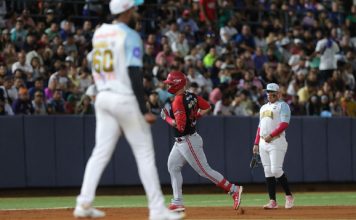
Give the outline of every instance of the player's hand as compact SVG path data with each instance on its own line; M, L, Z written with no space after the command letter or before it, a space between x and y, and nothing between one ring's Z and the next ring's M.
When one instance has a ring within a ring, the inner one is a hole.
M163 108L161 111L161 117L163 120L167 120L166 119L169 114L166 108Z
M267 135L264 139L266 143L270 143L272 141L273 137L271 135Z
M156 116L154 114L150 113L146 113L145 115L144 113L144 117L147 123L152 124L156 121Z
M253 146L253 154L257 154L259 151L259 145L254 144L256 145Z

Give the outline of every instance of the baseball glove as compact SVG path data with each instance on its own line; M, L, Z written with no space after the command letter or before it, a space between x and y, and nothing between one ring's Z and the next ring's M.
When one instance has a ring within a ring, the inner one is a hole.
M258 153L254 153L250 162L250 168L255 168L259 167L259 166L261 163L261 159L259 154Z

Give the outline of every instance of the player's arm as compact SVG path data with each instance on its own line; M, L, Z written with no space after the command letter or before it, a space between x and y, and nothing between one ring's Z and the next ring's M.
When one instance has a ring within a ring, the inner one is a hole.
M286 130L289 124L290 119L291 115L290 109L288 105L284 102L283 102L281 107L280 114L280 121L281 121L276 129L273 130L270 135L273 138L280 135L282 132Z
M196 116L197 119L207 114L211 111L211 107L209 103L204 99L200 96L197 96L198 102L198 107L199 109Z
M259 148L260 136L260 125L258 125L258 126L255 139L253 147L253 153L256 154L259 152Z
M129 77L131 82L131 86L134 94L137 100L141 112L144 116L147 122L152 123L156 120L151 113L149 113L146 105L143 84L143 76L142 65L143 67L142 58L143 50L142 45L142 41L139 35L135 32L127 32L128 36L126 37L125 46L125 51L126 63Z
M148 111L145 100L145 97L143 85L143 72L141 67L135 66L129 66L128 69L132 88L138 102L140 110L142 114L146 114Z
M166 109L163 109L161 112L161 116L163 120L164 120L173 127L174 127L181 133L183 132L186 125L186 115L184 106L183 101L183 96L176 96L175 99L172 104L172 109L174 116L175 119L171 118L168 113Z
M174 102L172 104L172 108L175 119L176 126L175 126L177 130L181 133L184 131L186 124L186 115L185 108L183 102L183 96L178 96Z

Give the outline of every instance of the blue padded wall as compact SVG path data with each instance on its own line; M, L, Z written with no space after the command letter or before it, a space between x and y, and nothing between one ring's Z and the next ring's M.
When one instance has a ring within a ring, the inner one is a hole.
M352 127L351 131L352 141L352 149L351 147L352 153L352 159L353 165L352 167L353 171L353 181L356 181L356 134L355 136L356 132L356 119L354 119L356 118L352 119Z
M308 182L329 181L328 171L327 132L327 119L323 118L310 117L302 118L302 132L303 132L302 136L303 138L302 142L303 148L303 158L304 166L303 164L304 181Z
M210 117L208 118L202 118L202 120L199 120L197 128L198 134L202 137L203 141L203 147L208 163L213 170L215 170L225 176L225 151L224 146L225 142L224 137L224 120L219 117ZM200 183L212 183L212 181L203 177L200 177Z
M286 137L288 144L288 149L285 158L284 165L284 169L288 178L290 182L303 182L303 157L302 134L302 118L298 117L295 117L291 119L289 126L286 131Z
M256 183L260 183L265 182L265 179L264 172L262 164L261 163L259 167L252 170L251 169L252 182ZM251 137L250 150L251 155L250 158L251 160L252 154L252 149L254 142L257 130L259 123L259 118L257 117L254 117L250 118L251 123L250 130Z
M25 187L26 185L25 155L24 143L23 116L13 116L11 117L0 117L0 177L0 187Z
M56 186L56 172L55 174L56 166L56 150L55 145L56 141L55 128L55 121L54 117L40 116L33 116L29 117L24 117L24 136L26 141L25 146L26 163L27 173L27 186L39 187L43 186L44 187Z
M161 184L171 184L170 177L167 166L168 157L170 152L172 139L170 136L170 127L167 123L162 120L157 120L157 122L151 126L152 133L154 145L155 153L156 164Z
M55 142L56 150L56 155L57 167L56 165L57 186L77 186L81 184L84 172L84 134L83 130L84 126L84 121L83 117L69 116L55 116L55 124L56 144Z
M132 152L131 148L126 139L123 135L119 140L116 150L114 154L114 165L115 175L114 173L115 179L115 184L128 185L136 185L140 183L136 162Z
M250 161L252 156L252 148L254 140L250 132L251 128L251 119L247 117L226 117L224 120L224 129L225 153L226 175L227 179L233 182L240 183L247 183L252 181L251 170L249 166Z
M352 151L351 147L352 135L352 122L350 118L333 118L332 120L328 120L327 129L328 157L329 181L352 181Z

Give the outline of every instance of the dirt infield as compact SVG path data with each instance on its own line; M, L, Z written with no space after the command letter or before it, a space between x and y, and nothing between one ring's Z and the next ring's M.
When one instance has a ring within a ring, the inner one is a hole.
M186 217L187 220L201 220L205 219L210 220L246 219L356 219L356 207L352 206L320 206L312 207L302 206L304 207L299 207L289 210L282 208L275 210L264 210L258 207L243 207L244 215L227 207L214 207L200 208L202 207L187 208ZM12 211L0 211L0 220L73 220L72 213L73 209L34 210ZM106 211L107 215L103 220L147 220L147 208L111 208L109 209L102 209Z

